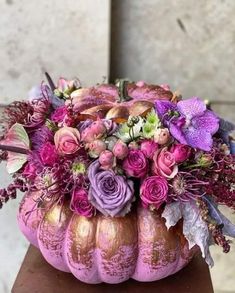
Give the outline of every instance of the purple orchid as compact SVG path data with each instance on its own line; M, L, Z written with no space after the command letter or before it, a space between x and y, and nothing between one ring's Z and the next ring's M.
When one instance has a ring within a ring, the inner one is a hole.
M170 132L174 138L183 144L206 151L210 151L213 143L212 136L218 131L219 127L219 120L215 113L207 109L205 103L197 97L192 97L191 99L179 101L177 104L167 101L157 100L155 104L156 111L163 123L164 124L169 127Z

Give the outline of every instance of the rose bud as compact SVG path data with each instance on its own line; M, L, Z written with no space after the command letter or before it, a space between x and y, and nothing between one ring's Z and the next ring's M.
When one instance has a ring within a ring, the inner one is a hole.
M103 169L108 170L106 169L111 169L113 167L114 163L114 156L112 152L108 150L103 151L100 155L99 160L99 162L100 164Z
M158 144L152 140L146 140L142 141L140 148L141 150L147 158L152 159L155 152L158 148Z
M104 141L100 140L96 140L92 142L88 144L87 143L88 150L89 148L89 153L90 157L95 158L97 158L105 149L106 151L106 145Z
M113 151L114 157L115 155L118 159L122 160L127 156L128 152L128 148L126 144L120 140L119 141L118 140L114 146Z
M87 142L85 143L89 143L91 142L95 139L100 138L106 133L106 129L105 125L102 120L98 120L94 122L82 132L82 141Z
M200 154L197 158L197 160L196 158L197 164L198 166L207 168L211 166L213 162L213 158L212 158L211 154L207 153L209 154L204 153L200 153Z
M162 145L166 144L169 140L170 138L170 134L168 129L166 128L162 129L157 129L155 132L154 137L154 141L159 144Z
M177 163L181 163L185 161L190 157L191 151L190 147L186 145L180 144L176 144L172 146L170 150L173 155L174 155L175 161Z
M139 149L139 146L137 142L133 141L131 141L128 146L129 148L135 150Z

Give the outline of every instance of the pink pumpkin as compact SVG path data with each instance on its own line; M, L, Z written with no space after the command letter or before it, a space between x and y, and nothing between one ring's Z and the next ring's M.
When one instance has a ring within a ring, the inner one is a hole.
M78 279L84 282L94 284L103 282L110 283L120 283L132 278L139 281L155 281L175 273L185 266L191 259L195 253L195 249L189 250L187 242L182 233L182 223L178 223L175 227L167 231L164 220L158 212L152 212L141 207L134 209L124 217L114 218L108 217L98 214L91 218L86 218L75 214L71 212L68 205L61 206L58 204L50 208L43 208L33 211L35 200L41 195L40 191L27 193L22 201L19 211L18 218L19 225L22 232L31 243L39 248L46 260L53 266L58 269L66 272L70 272Z

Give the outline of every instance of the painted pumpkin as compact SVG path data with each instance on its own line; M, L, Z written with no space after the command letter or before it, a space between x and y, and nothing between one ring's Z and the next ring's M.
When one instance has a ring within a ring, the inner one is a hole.
M21 203L18 215L18 222L21 230L28 240L34 245L39 248L46 260L53 266L58 269L66 272L70 272L78 279L84 282L94 284L103 282L110 283L119 283L132 278L139 281L155 281L173 274L178 271L187 264L194 255L195 249L189 250L187 242L182 233L182 223L178 223L174 228L167 231L164 221L159 213L146 210L141 207L134 209L124 217L116 218L105 217L99 214L91 218L87 218L74 214L65 203L63 206L58 204L51 207L42 207L35 210L35 203L42 193L39 191L26 193Z
M91 118L96 119L96 117L117 120L117 122L122 122L128 119L129 116L144 116L154 105L154 101L159 100L167 100L171 101L181 99L178 96L158 85L148 85L143 82L134 83L130 83L124 80L120 80L119 86L107 84L104 84L89 88L82 88L72 92L71 96L74 107L75 110L83 115L87 115L87 118Z

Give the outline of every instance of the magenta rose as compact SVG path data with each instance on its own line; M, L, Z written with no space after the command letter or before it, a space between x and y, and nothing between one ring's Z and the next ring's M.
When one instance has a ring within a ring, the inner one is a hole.
M62 106L58 108L57 108L52 115L51 118L52 121L55 122L60 123L58 122L63 122L64 119L67 114L67 108L66 106Z
M160 206L167 200L168 188L167 180L163 177L157 176L153 176L146 178L142 184L140 190L140 197L142 201L142 204L144 208L152 208L159 209Z
M49 142L46 142L42 147L40 151L40 156L43 163L45 165L51 166L57 161L58 157L55 146L53 145Z
M140 150L141 148L141 150L147 158L152 159L154 154L158 148L158 144L152 140L150 139L148 140L143 140L141 143Z
M81 215L87 217L92 217L95 213L95 209L88 200L88 196L87 192L83 189L82 188L80 189L75 189L73 193L70 205L70 209L76 213L76 214Z
M173 155L174 155L175 161L177 163L181 163L187 160L189 157L191 153L191 148L189 146L181 144L176 144L172 146L170 150Z
M78 130L74 128L70 127L64 127L60 129L55 133L54 140L56 148L59 154L73 154L79 150L80 148L80 134Z
M156 152L153 158L153 173L157 175L163 176L168 178L172 178L176 175L178 171L178 167L176 164L175 158L173 154L167 150L167 147L166 147Z
M123 162L123 168L124 170L128 176L140 178L143 177L147 174L148 170L148 162L144 154L141 150L130 150L127 156Z

